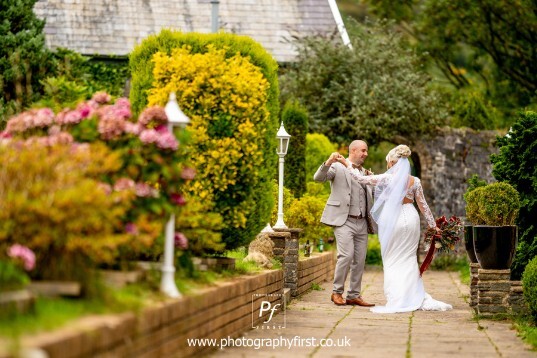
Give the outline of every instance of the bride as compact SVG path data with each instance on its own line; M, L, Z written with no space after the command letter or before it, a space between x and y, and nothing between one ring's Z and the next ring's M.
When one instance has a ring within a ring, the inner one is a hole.
M386 313L407 312L417 310L438 310L443 311L452 309L451 305L435 300L425 292L423 281L420 275L416 254L420 238L420 222L419 215L413 204L415 199L420 210L425 217L429 227L438 230L434 218L425 199L419 178L410 175L410 164L408 158L411 152L407 145L399 145L391 150L386 157L388 171L382 175L360 176L344 159L339 161L348 168L353 178L362 184L375 185L375 201L371 214L378 225L384 274L384 291L387 302L385 306L374 306L371 311L377 313Z

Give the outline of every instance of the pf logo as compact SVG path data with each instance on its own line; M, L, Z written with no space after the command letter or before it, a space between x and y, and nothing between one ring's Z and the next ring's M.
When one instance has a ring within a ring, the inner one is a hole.
M259 312L259 317L262 317L263 313L267 311L270 311L270 315L268 319L262 323L268 323L271 321L274 314L274 311L281 305L280 303L276 304L273 306L272 307L271 302L267 301L263 301L262 300L261 305Z
M286 316L285 301L282 294L252 294L252 328L268 330L286 328Z

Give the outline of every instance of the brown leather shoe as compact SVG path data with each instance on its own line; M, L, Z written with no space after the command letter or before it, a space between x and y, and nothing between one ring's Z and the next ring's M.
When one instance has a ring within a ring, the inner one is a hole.
M363 297L356 297L358 298L350 299L346 299L346 304L349 305L357 305L365 307L371 307L376 305L374 304L368 303L361 298Z
M335 304L339 306L344 305L345 305L345 301L342 296L341 294L336 293L332 293L331 297L331 301Z

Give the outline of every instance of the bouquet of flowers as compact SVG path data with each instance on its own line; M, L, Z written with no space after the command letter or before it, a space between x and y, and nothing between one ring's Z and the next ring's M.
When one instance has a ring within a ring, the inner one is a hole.
M448 221L445 216L436 219L436 226L442 231L438 232L432 228L428 229L425 234L425 243L430 244L430 247L426 257L420 268L420 275L428 268L432 261L437 250L440 251L447 252L454 249L457 242L461 240L462 228L463 226L460 219L453 215Z

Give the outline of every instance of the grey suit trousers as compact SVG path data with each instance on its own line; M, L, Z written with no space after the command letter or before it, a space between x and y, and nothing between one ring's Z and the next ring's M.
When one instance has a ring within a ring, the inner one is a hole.
M368 234L367 233L367 223L365 218L356 219L348 217L344 225L333 228L337 246L337 260L334 277L333 292L343 294L345 282L350 269L350 280L349 287L346 298L351 300L360 296L362 277L365 265L365 258L367 251Z

